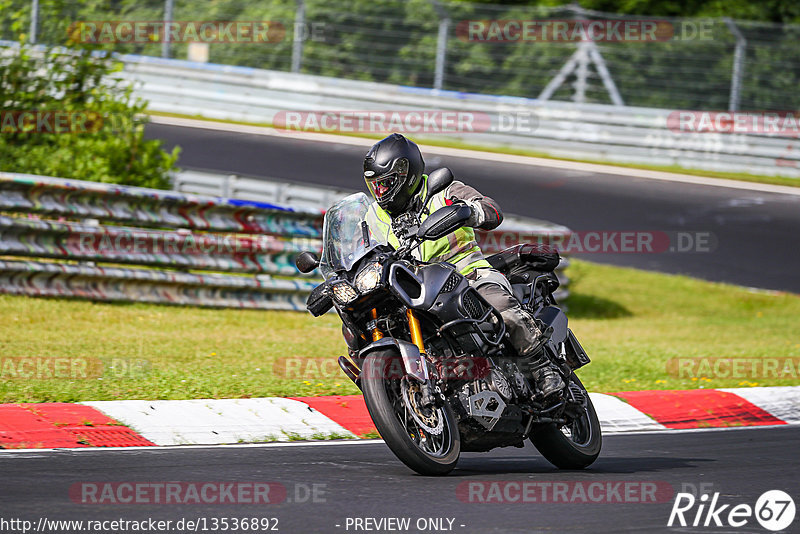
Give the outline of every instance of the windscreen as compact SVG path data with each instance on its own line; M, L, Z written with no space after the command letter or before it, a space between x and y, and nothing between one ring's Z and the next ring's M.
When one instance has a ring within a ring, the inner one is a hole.
M386 236L380 236L378 232L373 232L371 228L367 227L368 236L365 236L362 224L368 214L371 203L368 197L363 193L356 193L343 199L330 208L325 215L323 229L323 250L320 265L320 270L327 279L337 271L348 271L359 260L371 250L380 245L387 244Z

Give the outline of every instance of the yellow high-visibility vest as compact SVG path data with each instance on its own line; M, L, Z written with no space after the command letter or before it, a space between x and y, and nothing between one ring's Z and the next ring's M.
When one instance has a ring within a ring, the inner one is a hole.
M446 262L453 264L461 274L466 275L478 268L492 267L485 259L481 250L476 241L474 228L468 227L463 227L435 241L425 241L411 253L421 261L433 263ZM373 202L367 215L366 220L373 232L385 236L389 244L395 248L399 248L399 240L393 232L391 226L391 216L380 207L377 202ZM427 210L423 210L422 221L426 219L429 214L447 205L446 190L435 195L428 201ZM423 175L423 181L419 196L424 199L427 189L427 175Z

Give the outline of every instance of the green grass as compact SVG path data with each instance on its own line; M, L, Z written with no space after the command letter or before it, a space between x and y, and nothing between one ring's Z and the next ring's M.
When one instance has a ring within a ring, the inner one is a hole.
M424 145L516 155L602 165L675 173L698 176L796 187L800 187L800 179L777 176L758 175L742 172L725 172L691 169L682 167L678 165L654 165L627 163L616 163L603 160L555 157L542 152L505 146L489 146L439 139L434 137L416 136L414 140ZM250 122L218 119L211 119L198 115L189 115L149 111L150 115L181 118L186 118L232 124L266 127L274 127L271 123ZM385 136L378 134L330 131L321 133L362 138L372 140L379 140ZM364 143L366 151L368 143Z
M305 313L199 309L137 304L109 304L0 295L0 402L23 402L143 399L236 398L271 396L301 396L358 393L357 389L338 369L334 359L345 351L337 316L329 315L316 319ZM570 325L594 362L578 373L591 391L610 392L644 389L675 389L800 384L797 379L717 379L713 377L678 378L666 372L668 360L679 357L800 357L800 295L757 291L681 277L574 261L569 270L572 281L569 305ZM69 358L89 361L89 377L46 379L10 377L10 364L18 370L19 358Z
M571 326L593 361L579 374L590 390L606 392L647 389L681 389L778 385L799 385L800 380L781 378L723 379L707 376L680 379L666 371L669 359L735 357L752 358L800 358L800 337L797 332L800 321L800 295L790 293L758 291L725 284L712 283L690 278L573 261L569 271L573 281L569 315Z

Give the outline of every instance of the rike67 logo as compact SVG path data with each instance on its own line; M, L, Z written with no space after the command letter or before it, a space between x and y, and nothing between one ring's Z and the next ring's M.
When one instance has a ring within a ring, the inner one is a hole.
M782 490L769 490L762 494L756 501L755 506L746 503L730 504L723 504L719 502L720 493L716 492L710 497L705 493L698 498L691 493L677 493L668 521L667 526L696 527L722 527L726 526L739 528L752 523L753 517L764 528L771 531L781 531L787 529L792 523L795 517L796 509L792 497Z

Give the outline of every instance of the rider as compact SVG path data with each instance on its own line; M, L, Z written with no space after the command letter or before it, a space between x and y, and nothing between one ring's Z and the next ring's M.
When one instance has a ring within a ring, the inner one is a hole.
M541 349L547 340L537 319L522 308L512 293L510 283L502 273L492 268L483 255L475 239L474 227L490 231L502 223L502 212L495 201L460 181L454 181L450 186L430 199L422 218L443 206L462 201L472 209L472 215L466 226L436 241L423 243L414 253L420 260L428 262L448 262L454 265L492 306L500 312L509 333L510 341L528 368L544 398L563 389L563 380ZM406 213L418 211L427 191L427 177L424 173L424 161L417 145L400 134L394 133L374 145L364 157L364 178L374 199L368 219L376 219L389 227ZM397 243L397 238L390 229L390 242Z

